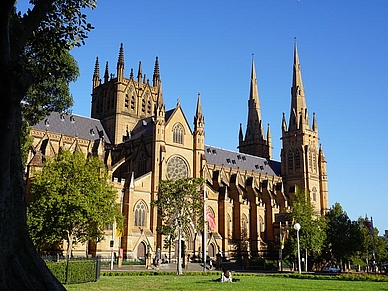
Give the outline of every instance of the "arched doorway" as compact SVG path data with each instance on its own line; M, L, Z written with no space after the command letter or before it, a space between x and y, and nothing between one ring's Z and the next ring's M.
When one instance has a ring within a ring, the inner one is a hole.
M144 242L142 242L138 245L137 250L137 258L141 260L144 260L146 256L146 246Z

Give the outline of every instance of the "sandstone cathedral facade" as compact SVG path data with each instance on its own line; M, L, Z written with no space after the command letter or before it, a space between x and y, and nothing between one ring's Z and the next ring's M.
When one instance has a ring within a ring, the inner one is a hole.
M215 217L216 229L209 229L205 246L210 257L218 255L230 256L245 235L249 243L249 255L255 257L266 256L275 253L280 222L284 221L284 214L290 206L290 199L297 188L307 190L318 214L324 214L328 209L328 185L325 156L319 142L317 119L314 113L311 123L307 108L297 48L295 44L289 121L283 113L281 161L274 161L272 155L272 139L269 127L264 131L254 62L252 58L250 93L248 100L248 119L245 132L240 124L238 151L232 151L205 144L205 117L202 112L200 95L198 94L193 128L189 123L178 101L174 109L165 109L158 57L156 59L151 83L142 72L142 64L139 62L136 77L132 68L128 78L124 76L124 48L120 46L115 75L110 73L107 63L101 80L99 59L96 59L93 78L91 118L77 115L53 113L34 126L31 133L34 139L29 158L27 177L28 181L34 168L41 168L45 156L53 157L63 148L95 155L103 159L112 178L111 183L117 189L118 199L125 219L123 233L116 232L114 226L107 226L105 240L96 244L78 245L74 252L79 254L106 255L110 252L109 240L114 240L114 250L126 259L139 259L150 253L160 252L165 255L169 251L163 248L163 237L156 231L159 221L156 209L151 206L151 201L158 198L158 182L163 179L176 179L186 177L204 177L207 196L207 210ZM195 229L194 225L184 230L184 243L187 254L198 256L202 253L202 233Z

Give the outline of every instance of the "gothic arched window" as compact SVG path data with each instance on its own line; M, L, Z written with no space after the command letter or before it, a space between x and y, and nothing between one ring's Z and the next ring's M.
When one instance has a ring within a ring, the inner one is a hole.
M317 171L317 154L315 150L314 150L312 154L312 170L315 174Z
M147 114L151 115L149 114L151 114L151 102L152 101L148 100L147 107Z
M183 127L179 124L175 124L173 128L173 141L174 143L183 144L183 138L184 132Z
M131 100L131 110L134 111L135 109L135 99L134 95L132 95Z
M142 99L142 113L145 114L145 101L146 100Z
M126 94L125 99L125 105L124 103L125 108L128 108L129 106L129 98L128 94Z
M146 223L146 212L147 208L144 202L142 201L138 201L140 202L137 202L134 208L134 226L142 226L144 227Z
M145 153L143 151L140 156L138 160L138 174L141 175L145 173L146 173L147 169L147 157Z
M316 187L313 187L312 192L312 198L313 202L316 202L317 200L317 191Z
M301 155L299 149L296 149L295 154L295 169L300 169L301 167Z
M287 155L288 169L289 170L293 170L294 166L294 159L293 152L290 150L289 150Z

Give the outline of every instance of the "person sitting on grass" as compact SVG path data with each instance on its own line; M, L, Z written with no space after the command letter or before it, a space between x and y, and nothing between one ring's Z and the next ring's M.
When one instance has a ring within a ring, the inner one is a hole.
M232 276L230 271L225 269L225 271L224 269L221 275L221 282L232 282Z

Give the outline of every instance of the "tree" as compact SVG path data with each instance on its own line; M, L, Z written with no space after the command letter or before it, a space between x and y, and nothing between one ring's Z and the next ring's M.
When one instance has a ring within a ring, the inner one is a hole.
M326 236L325 232L326 228L326 224L324 218L315 212L314 207L311 202L310 196L307 191L298 189L294 195L291 202L291 210L287 215L289 220L301 225L300 234L300 248L305 250L305 269L307 272L307 262L308 256L317 257L320 253ZM292 244L291 250L295 254L297 251L296 240L289 240ZM291 227L291 236L296 238L296 230Z
M325 216L327 221L327 236L325 244L327 248L327 252L330 256L326 258L329 262L330 261L336 260L343 268L343 264L352 259L352 258L360 248L361 244L360 239L359 225L351 221L346 212L344 211L339 203L335 203L329 211Z
M159 183L159 195L157 200L152 201L152 204L157 207L158 213L162 221L162 226L158 227L157 230L160 234L166 235L170 235L177 238L178 242L178 249L177 272L178 276L182 274L182 247L181 243L182 233L182 229L186 228L192 223L196 224L198 229L203 228L202 224L203 220L203 201L200 196L200 188L204 182L202 178L184 178L173 181L174 180L161 180Z
M369 229L365 226L365 222L368 221L368 217L363 218L359 217L356 223L359 229L360 237L360 247L356 256L356 257L365 261L367 266L373 263L373 252L375 252L376 263L381 263L385 261L387 257L387 249L388 243L378 236L379 232L377 228L373 228L373 236Z
M73 243L92 241L97 242L104 238L104 226L117 222L121 227L122 219L119 206L116 202L117 193L108 182L108 174L102 161L92 156L85 158L83 153L63 151L55 159L45 162L41 171L37 172L33 180L31 192L34 198L32 203L27 207L27 221L32 239L38 250L43 250L48 244L57 245L63 240L67 240L67 257L70 259Z
M86 15L81 12L86 8L92 8L96 5L94 0L37 0L31 1L31 9L26 14L16 13L15 0L2 0L0 4L0 88L2 105L0 109L0 132L2 140L0 146L0 290L65 290L62 286L49 271L42 260L38 255L29 236L26 224L26 211L25 194L20 149L21 119L21 104L34 81L54 74L53 80L61 71L63 60L60 56L63 51L82 44L92 26L86 22ZM40 69L31 64L28 59L36 55L39 61L35 63ZM52 96L52 90L47 86L47 95Z

